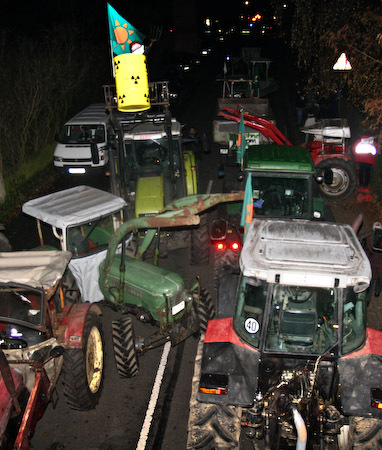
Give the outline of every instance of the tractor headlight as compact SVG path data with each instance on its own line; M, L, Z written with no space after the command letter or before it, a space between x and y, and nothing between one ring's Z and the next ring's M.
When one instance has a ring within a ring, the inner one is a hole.
M188 295L186 297L186 293L183 289L182 291L175 294L171 299L171 312L174 317L176 315L185 309L187 299Z
M362 138L360 142L356 145L355 149L355 153L360 154L368 154L375 155L377 154L377 150L374 144L374 139L372 138Z

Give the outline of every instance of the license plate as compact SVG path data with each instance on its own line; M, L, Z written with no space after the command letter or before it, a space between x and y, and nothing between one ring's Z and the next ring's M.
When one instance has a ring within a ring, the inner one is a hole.
M85 168L70 168L69 167L68 172L71 174L85 174Z
M185 301L183 301L178 304L172 307L172 315L174 316L184 309L185 307Z

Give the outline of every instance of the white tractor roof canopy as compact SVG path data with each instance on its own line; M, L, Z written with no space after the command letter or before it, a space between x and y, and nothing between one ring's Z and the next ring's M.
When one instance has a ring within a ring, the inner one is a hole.
M241 270L246 276L259 278L272 283L326 287L341 287L354 286L357 291L368 289L371 278L371 268L370 263L351 226L326 222L301 220L255 219L252 223L241 254L240 263Z
M22 208L23 212L52 226L62 229L78 224L89 222L111 213L119 210L126 206L126 202L121 198L110 193L102 190L87 186L77 186L72 188L46 195L29 201L24 204Z

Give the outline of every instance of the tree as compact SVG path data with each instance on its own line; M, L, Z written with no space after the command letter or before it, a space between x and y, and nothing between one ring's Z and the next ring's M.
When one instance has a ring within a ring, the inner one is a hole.
M306 77L308 87L315 89L323 97L327 97L336 88L341 88L346 94L348 99L364 116L366 126L382 137L382 86L380 81L382 73L382 5L380 1L374 0L369 1L361 0L325 0L318 2L314 0L292 0L288 5L289 16L283 9L280 1L273 1L281 25L287 32L290 47L296 59L296 64L298 68ZM341 76L333 71L333 66L341 52L345 52L353 67L351 71Z

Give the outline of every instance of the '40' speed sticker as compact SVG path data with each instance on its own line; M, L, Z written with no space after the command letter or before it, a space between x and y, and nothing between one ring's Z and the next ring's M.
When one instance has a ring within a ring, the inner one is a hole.
M259 330L259 324L257 320L253 318L247 318L244 325L245 329L248 333L253 334L257 333Z

